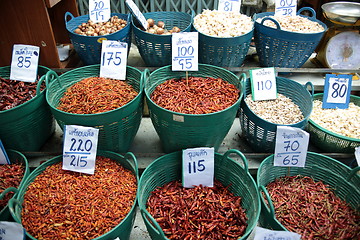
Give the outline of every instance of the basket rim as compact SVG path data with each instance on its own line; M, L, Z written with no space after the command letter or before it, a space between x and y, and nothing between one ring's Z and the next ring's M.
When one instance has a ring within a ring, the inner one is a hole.
M57 112L70 116L83 117L81 116L86 117L103 116L107 114L110 114L121 109L123 109L131 104L143 95L143 89L139 89L139 91L135 98L134 97L131 101L124 105L118 108L108 111L98 113L84 114L79 114L71 113L64 111L61 110L54 106L54 104L49 104L50 101L48 100L49 96L48 97L49 94L47 90L46 94L46 99L50 107ZM96 64L94 65L90 65L74 69L67 72L65 74L69 73L69 74L75 71L80 71L85 68L93 68L96 66L100 66L100 64ZM136 68L127 65L126 67L133 70L137 71L141 74L143 74L143 72ZM86 78L80 78L82 79L77 79L76 82L72 83L70 86L84 79ZM52 81L49 85L49 89L53 83L54 85L57 80L54 81ZM91 77L95 76L99 77L99 73L96 74ZM67 90L65 89L64 93ZM61 75L58 79L60 79ZM141 79L138 80L141 81Z
M308 122L316 128L331 136L338 138L342 140L350 141L353 142L360 143L360 139L354 138L349 137L345 136L339 134L328 130L324 128L318 124L313 120L309 117L309 118ZM316 96L317 97L324 95L323 94L323 93L316 93L318 94L314 94L314 100ZM351 95L349 96L356 98L360 100L360 98L359 96Z
M237 88L239 91L239 96L236 102L230 106L220 111L204 114L190 114L177 112L166 109L160 106L153 101L150 96L153 92L149 93L149 90L146 88L144 89L146 97L151 103L165 111L172 114L175 114L188 117L195 117L210 116L220 114L227 111L231 109L240 103L243 97L243 92L242 88ZM206 66L211 66L211 67L219 69L228 71L228 70L214 65L204 64L199 63L199 65ZM157 69L150 74L150 75L157 72L162 70L163 69L172 67L170 66L172 65L168 65ZM233 73L229 71L233 76L239 79L240 78ZM173 79L171 78L167 78L167 79L162 82L162 83L168 80ZM161 84L161 83L157 85L157 86ZM240 83L241 85L241 83L240 79Z

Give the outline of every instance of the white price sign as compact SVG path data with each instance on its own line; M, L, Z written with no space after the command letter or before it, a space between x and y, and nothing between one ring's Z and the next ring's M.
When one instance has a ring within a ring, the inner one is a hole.
M241 4L241 0L219 0L218 9L218 11L233 12L240 12Z
M200 185L204 186L213 187L214 169L214 148L192 148L183 150L182 158L183 166L183 187L187 188L191 188Z
M0 139L0 165L3 164L10 164L10 161L7 155L4 147Z
M131 12L132 12L141 24L142 25L144 29L148 29L148 23L145 17L140 11L136 4L131 0L126 0L126 3Z
M259 227L256 227L255 230L254 240L296 240L300 240L301 239L301 235L297 233L285 231L281 231L271 230Z
M111 16L110 0L89 0L89 14L90 20L91 20L95 23L101 22L105 22L109 20Z
M73 125L67 125L66 124L64 134L63 159L63 169L72 171L85 173L90 174L94 174L97 149L99 129L88 127Z
M126 80L126 70L127 60L128 44L124 42L115 41L107 40L103 40L102 43L101 61L100 70L100 77L104 77L122 80Z
M297 10L297 1L295 0L276 0L275 3L275 11L274 15L277 16L285 16L287 15L292 16L296 16Z
M179 33L172 33L172 71L198 71L198 32L183 32Z
M358 147L356 147L355 150L355 156L358 166L360 166L360 146Z
M276 133L276 138L274 158L274 166L295 167L304 167L306 159L308 146L309 142L309 133L306 132L299 128L292 127L286 126L278 126Z
M250 70L251 89L252 91L252 98L254 101L263 100L276 99L277 97L277 91L276 82L275 69L272 67L268 68L265 68Z
M25 240L25 231L22 225L16 222L0 221L0 240L12 240L16 239L17 240Z
M351 84L352 80L352 76L350 75L344 75L326 74L324 89L323 102L322 107L325 108L337 108L344 109L348 108L350 100Z
M12 80L16 80L28 82L35 82L37 79L37 74L38 64L39 58L40 48L37 46L18 44L14 44L13 47L11 67L10 78Z

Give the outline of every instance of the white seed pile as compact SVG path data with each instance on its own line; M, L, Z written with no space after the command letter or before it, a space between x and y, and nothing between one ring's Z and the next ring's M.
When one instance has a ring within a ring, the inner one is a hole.
M325 30L323 26L322 26L318 23L307 18L299 16L300 15L292 16L286 15L288 16L268 16L276 20L280 25L280 29L283 30L292 32L307 33L316 33L321 32ZM270 20L265 20L263 24L269 27L276 28L276 26L274 22ZM256 20L261 24L262 18Z
M278 93L278 97L276 99L266 100L252 101L252 94L250 94L244 99L250 109L259 117L267 121L277 124L281 124L286 125L298 123L304 119L304 117L298 105L295 104L291 99L287 97L282 94Z
M309 118L322 127L330 131L347 137L360 139L360 106L355 105L352 101L349 104L349 109L322 109L322 101L318 100L314 100L313 105L313 110Z
M200 32L207 35L226 38L240 36L245 34L252 30L253 26L253 22L251 18L243 14L234 12L224 12L216 10L212 10L204 9L202 13L195 16L194 19L194 27Z

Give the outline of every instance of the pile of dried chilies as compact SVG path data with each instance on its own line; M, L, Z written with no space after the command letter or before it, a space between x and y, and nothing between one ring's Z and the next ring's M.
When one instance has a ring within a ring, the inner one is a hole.
M118 225L130 211L134 203L137 189L137 181L135 176L131 171L124 168L117 162L108 158L98 156L96 160L96 165L95 174L91 175L62 170L62 162L49 166L30 183L24 196L22 215L22 223L27 232L37 239L49 240L58 239L83 239L81 240L93 239L106 233Z
M168 183L161 187L159 187L152 192L147 202L147 210L159 224L168 238L181 240L202 239L210 239L214 240L219 239L238 239L244 234L247 226L247 218L244 210L241 206L241 197L235 196L225 187L220 182L215 180L214 187L209 187L197 186L193 188L183 188L179 181L173 181Z
M326 185L321 181L315 181L311 178L306 176L285 176L277 179L273 182L269 183L266 188L269 193L274 206L276 219L290 231L300 234L304 240L319 239L360 239L360 215L345 202L335 195L328 185Z
M89 77L77 82L67 89L60 101L58 109L67 112L77 114L92 114L110 111L121 107L128 103L138 95L138 92L129 84L125 81L100 77Z
M13 187L18 188L22 180L25 173L25 168L22 164L18 164L12 163L14 164L6 164L0 165L0 193L4 191L6 189L10 187ZM6 206L9 200L13 195L14 194L10 192L5 195L3 199L0 199L0 211Z
M0 76L0 85L1 83L0 92L0 111L2 111L10 109L20 105L30 100L36 96L36 90L38 82L28 82L20 81L5 79ZM45 83L43 82L40 88L42 91L45 87Z
M236 86L220 78L205 77L207 78L199 77L190 77L187 79L183 78L179 79L170 79L157 86L151 94L151 99L159 106L171 111L188 114L206 114L221 111L233 105L239 98L239 91Z

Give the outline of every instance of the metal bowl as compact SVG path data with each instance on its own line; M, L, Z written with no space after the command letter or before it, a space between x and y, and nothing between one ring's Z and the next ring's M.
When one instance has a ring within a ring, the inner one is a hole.
M321 5L322 8L324 16L331 21L335 22L335 23L355 25L360 25L360 3L348 2L332 2Z

